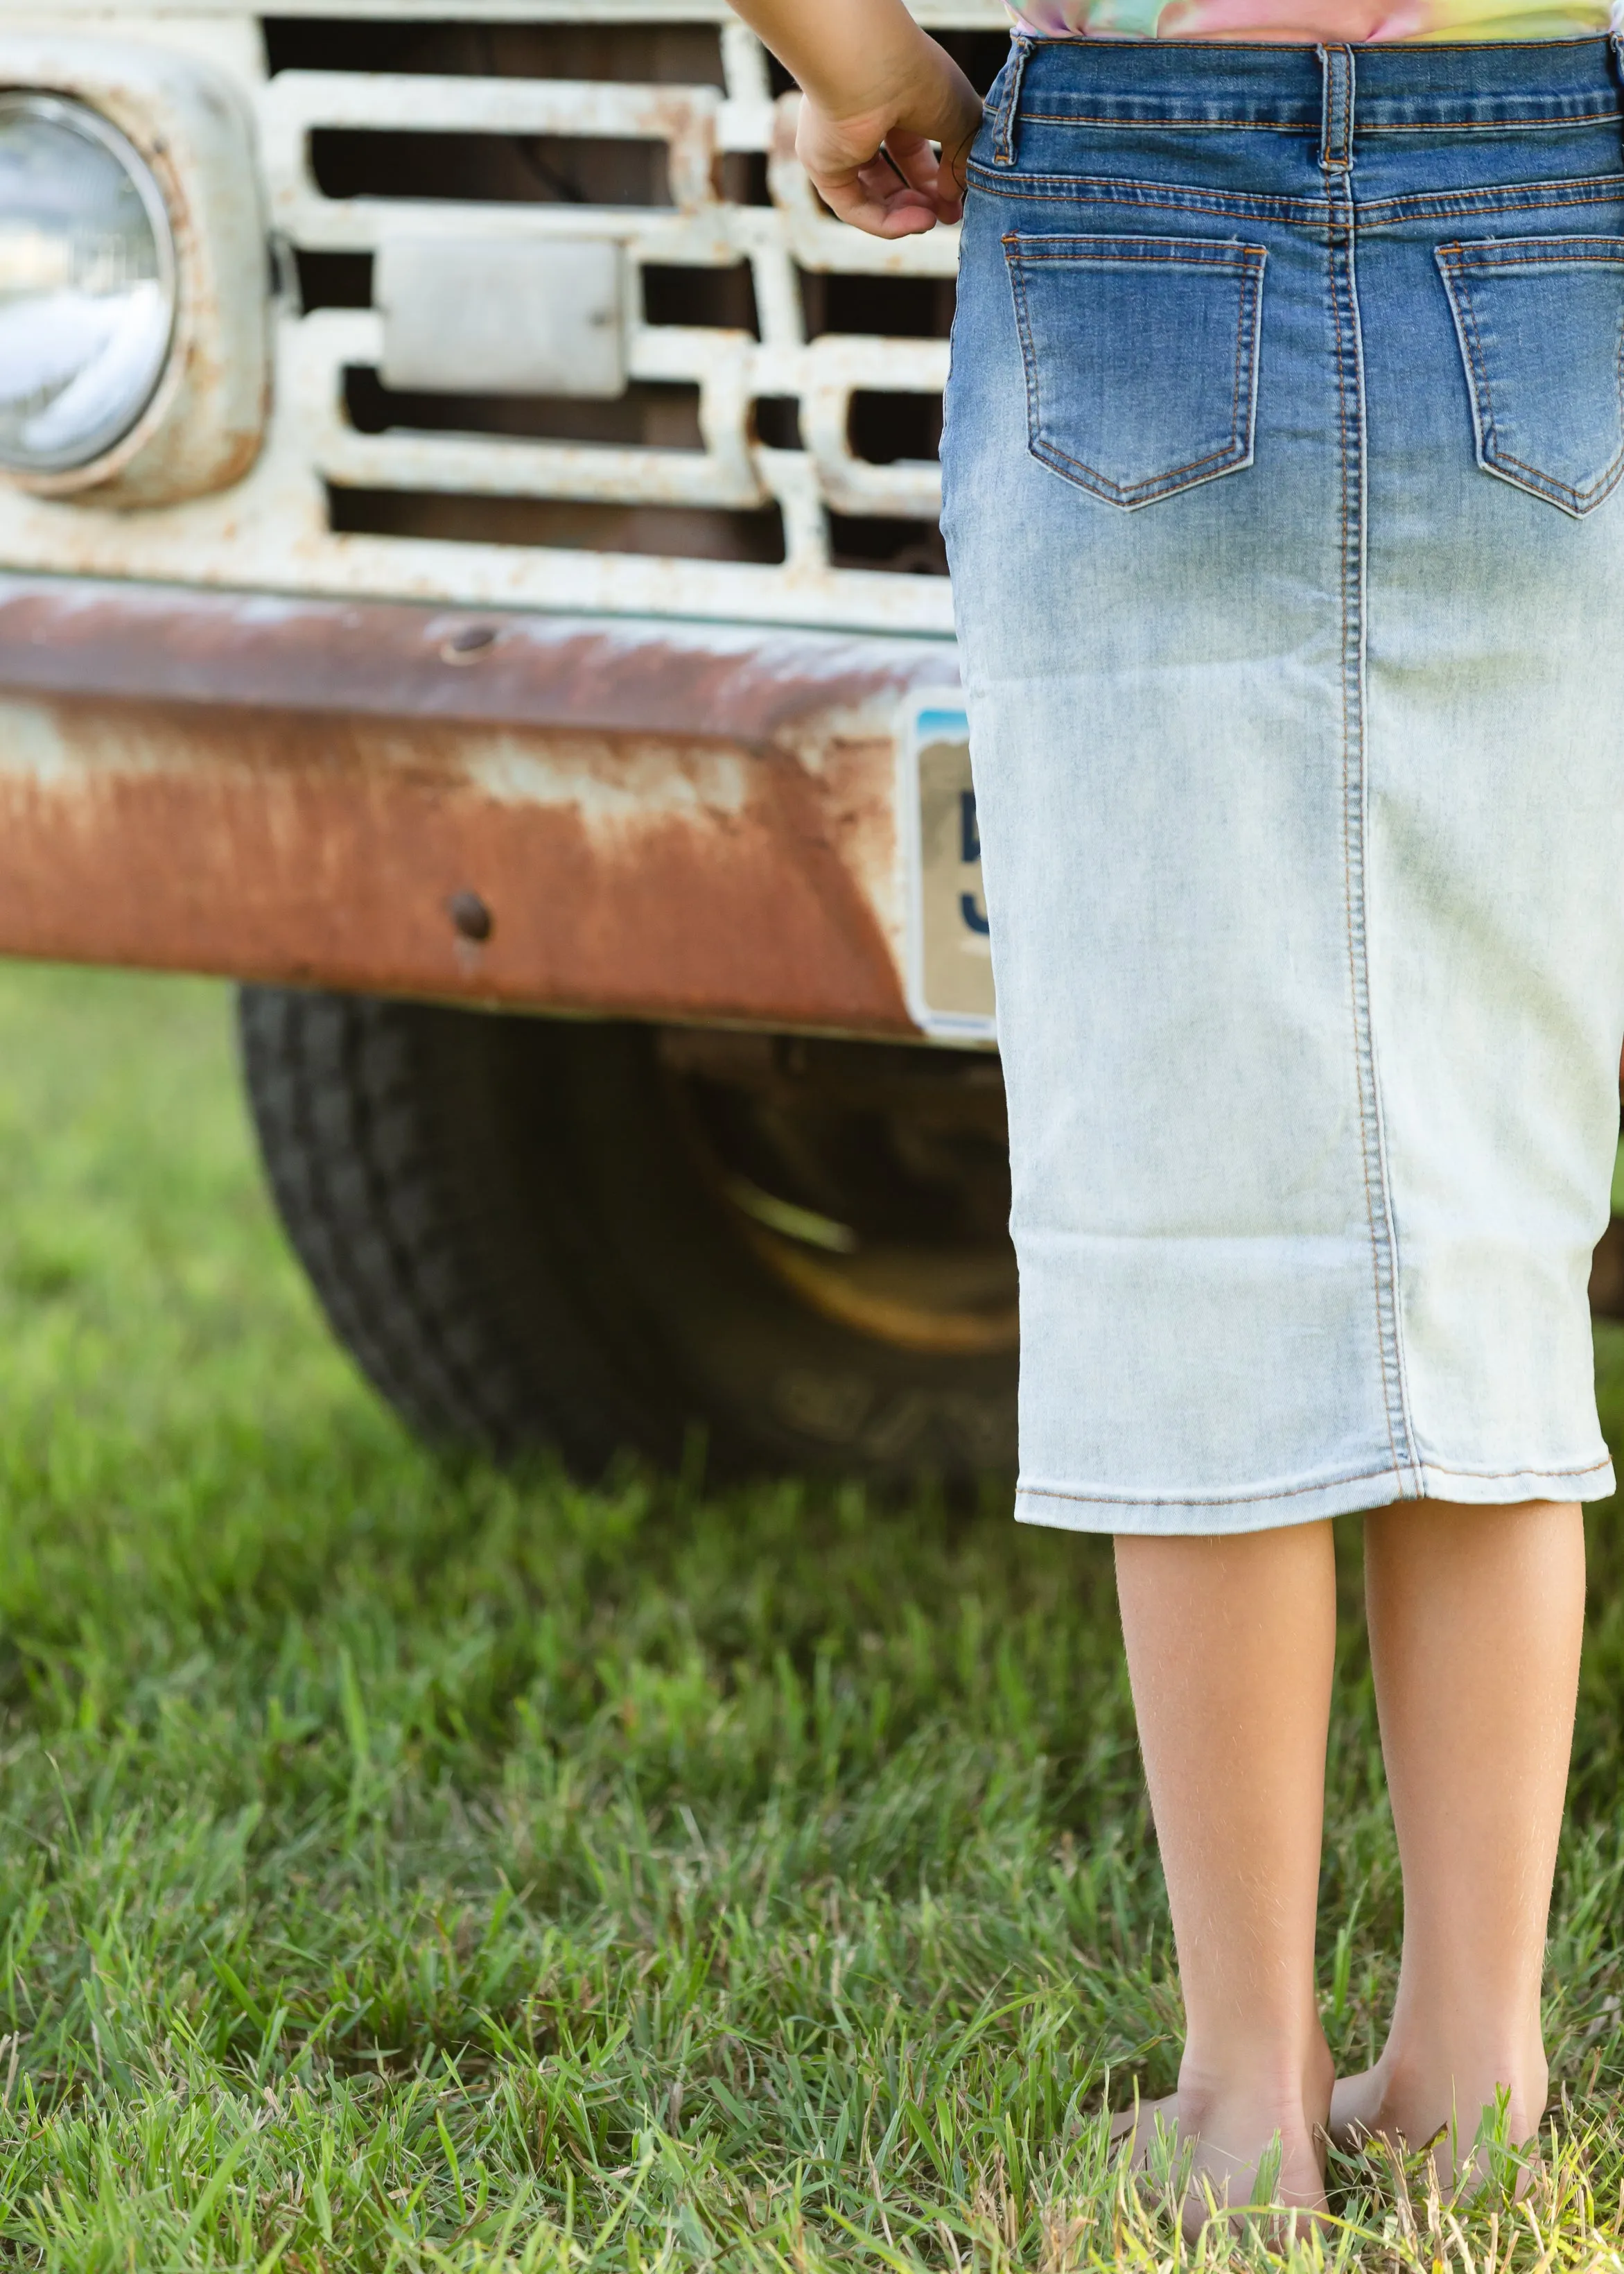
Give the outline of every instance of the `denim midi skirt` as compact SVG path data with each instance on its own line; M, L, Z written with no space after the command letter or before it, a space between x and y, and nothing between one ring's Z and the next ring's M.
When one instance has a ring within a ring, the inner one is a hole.
M1422 1496L1477 1503L1602 1496L1613 1481L1595 1408L1586 1278L1610 1207L1624 1008L1624 156L1619 65L1608 40L1367 48L1018 40L974 151L944 445L946 506L1010 1118L1022 1325L1020 1516L1062 1527L1128 1532L1238 1532Z

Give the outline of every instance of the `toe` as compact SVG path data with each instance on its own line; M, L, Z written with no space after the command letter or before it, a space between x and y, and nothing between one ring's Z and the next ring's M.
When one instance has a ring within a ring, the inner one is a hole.
M1111 2147L1128 2157L1135 2164L1140 2166L1160 2128L1165 2134L1175 2132L1177 2121L1177 2097L1176 2094L1148 2100L1139 2100L1111 2119L1109 2139Z

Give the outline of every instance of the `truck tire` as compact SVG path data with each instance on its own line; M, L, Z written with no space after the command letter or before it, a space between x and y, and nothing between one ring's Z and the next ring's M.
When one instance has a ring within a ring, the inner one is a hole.
M713 1475L798 1471L961 1480L1013 1464L1016 1343L1002 1090L996 1059L964 1053L508 1017L378 999L254 987L240 994L242 1066L268 1180L283 1224L338 1337L387 1400L425 1439L508 1459L547 1446L590 1480L623 1448L671 1466L703 1442Z

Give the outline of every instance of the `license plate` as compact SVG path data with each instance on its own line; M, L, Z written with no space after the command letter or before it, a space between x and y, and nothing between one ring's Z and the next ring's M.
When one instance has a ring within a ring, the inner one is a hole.
M898 832L902 850L909 1008L923 1031L947 1039L990 1042L995 1036L993 980L966 712L936 697L911 706L898 737Z

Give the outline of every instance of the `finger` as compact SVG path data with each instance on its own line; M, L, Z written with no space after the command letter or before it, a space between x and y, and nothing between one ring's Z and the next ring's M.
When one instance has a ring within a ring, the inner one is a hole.
M943 160L944 167L950 173L961 196L966 184L968 164L981 123L978 117L967 123L963 131L951 141L943 145Z
M934 147L929 140L911 130L894 128L886 136L883 151L904 182L934 197L940 165Z
M933 225L936 217L933 200L898 180L896 170L879 154L861 163L817 164L812 153L805 153L802 160L820 197L838 220L878 236L891 237L921 232Z
M866 194L889 208L915 204L934 213L936 200L929 191L917 188L906 180L883 149L876 159L856 169L857 177Z
M872 166L860 169L860 182L868 197L883 208L888 217L887 234L895 234L898 217L913 213L924 216L925 226L933 225L939 217L935 199L904 182L882 154L882 160Z
M936 217L947 222L958 221L962 210L962 188L929 139L909 130L898 129L888 134L883 149L901 179L920 194L928 199Z
M937 197L944 219L958 221L962 215L967 181L968 162L975 134L972 133L951 145L943 143L938 163Z
M890 237L920 233L932 227L939 216L938 202L929 182L918 185L882 148L854 151L808 105L803 104L797 124L796 154L823 200L839 221L877 236ZM923 173L914 145L929 149L921 137L905 132L900 142L915 172Z
M879 237L891 237L926 231L936 224L936 212L914 192L899 188L887 170L882 175L891 193L889 197L877 184L866 184L856 173L813 178L816 190L838 220Z

